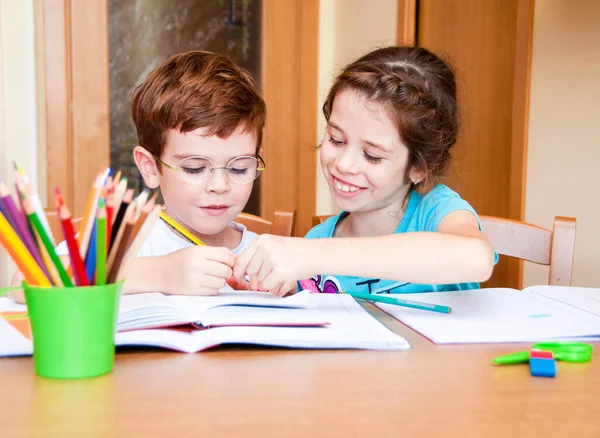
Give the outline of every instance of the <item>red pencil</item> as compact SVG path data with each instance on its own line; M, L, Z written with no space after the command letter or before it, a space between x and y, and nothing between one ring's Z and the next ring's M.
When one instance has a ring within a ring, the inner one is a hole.
M115 188L114 185L110 185L108 192L108 195L106 199L106 211L107 227L106 234L107 240L107 244L106 248L109 248L111 237L113 220L114 212L114 192Z
M56 187L56 195L59 206L58 209L64 235L68 248L74 277L77 286L89 286L89 280L87 276L85 266L81 257L79 247L75 235L71 214L62 197L59 189Z

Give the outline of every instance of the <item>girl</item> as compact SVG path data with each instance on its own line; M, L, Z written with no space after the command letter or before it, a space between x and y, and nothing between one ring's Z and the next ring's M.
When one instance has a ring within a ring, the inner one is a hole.
M449 164L449 150L456 142L458 130L458 114L455 77L450 67L434 54L420 47L389 47L373 51L347 66L336 79L322 108L327 122L327 131L320 147L320 162L334 201L342 212L310 230L305 239L264 235L259 237L238 257L234 266L234 276L241 280L244 273L257 276L263 289L282 295L293 290L298 279L301 288L321 292L352 290L370 293L404 293L478 288L478 283L489 278L497 258L489 241L480 229L478 218L472 207L450 188L435 182Z

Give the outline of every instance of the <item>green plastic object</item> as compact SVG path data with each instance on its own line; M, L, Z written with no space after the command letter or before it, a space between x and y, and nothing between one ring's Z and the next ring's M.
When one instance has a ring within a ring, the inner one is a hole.
M580 342L542 342L533 344L532 349L554 352L554 359L569 362L575 362L579 363L588 362L592 359L593 348L591 344ZM529 362L529 351L523 351L500 356L493 359L493 364L500 365L523 363Z
M33 338L35 372L40 376L61 379L77 379L98 376L111 372L114 366L116 325L120 296L123 282L99 286L77 287L53 287L49 288L33 286L23 283Z

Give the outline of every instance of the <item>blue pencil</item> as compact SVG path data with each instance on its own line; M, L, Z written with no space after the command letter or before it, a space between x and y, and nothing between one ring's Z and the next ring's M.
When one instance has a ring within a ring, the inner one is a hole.
M86 268L86 273L91 284L95 284L93 282L96 266L96 245L97 223L95 220L92 230L85 260Z
M344 291L341 292L352 296L356 299L360 299L402 306L411 308L449 314L451 312L451 307L426 303L408 300L403 299L380 294L372 294L354 291Z

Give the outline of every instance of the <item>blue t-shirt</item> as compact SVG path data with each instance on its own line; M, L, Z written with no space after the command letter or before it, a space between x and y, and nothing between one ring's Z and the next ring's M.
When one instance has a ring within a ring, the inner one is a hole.
M467 210L478 216L472 207L455 192L446 186L439 184L423 196L414 190L410 193L406 210L394 234L409 232L436 232L442 219L450 213L459 210ZM300 281L300 288L325 293L336 293L340 291L349 290L370 293L410 293L463 290L480 288L478 283L468 283L437 285L427 284L418 284L382 279L347 276L318 275L310 279ZM339 221L346 216L348 212L343 212L338 215L331 217L321 224L317 225L307 233L306 238L331 238Z

